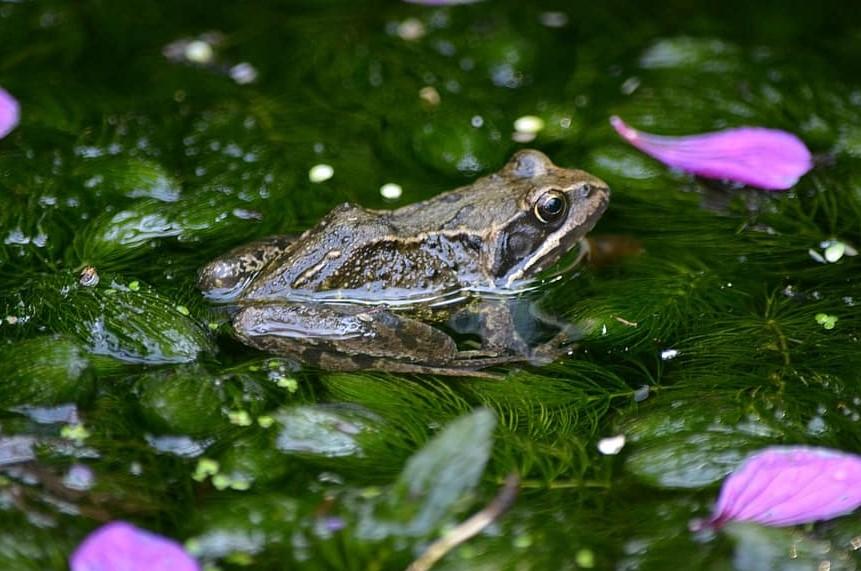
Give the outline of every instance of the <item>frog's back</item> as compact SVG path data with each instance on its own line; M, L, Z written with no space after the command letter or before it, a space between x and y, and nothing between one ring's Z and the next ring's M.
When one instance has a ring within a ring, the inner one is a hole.
M456 288L469 260L475 257L480 244L466 240L449 240L434 233L415 233L412 228L401 227L392 212L368 210L348 203L337 207L263 269L242 297L248 300L301 298L311 296L325 298L319 293L332 292L333 296L366 301L398 300L406 297L423 296Z

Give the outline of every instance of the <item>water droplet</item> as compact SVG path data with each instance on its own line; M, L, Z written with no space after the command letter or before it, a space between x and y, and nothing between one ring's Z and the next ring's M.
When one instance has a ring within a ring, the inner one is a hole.
M229 71L230 76L237 84L244 85L252 83L257 80L258 74L257 69L249 63L243 62L232 66Z

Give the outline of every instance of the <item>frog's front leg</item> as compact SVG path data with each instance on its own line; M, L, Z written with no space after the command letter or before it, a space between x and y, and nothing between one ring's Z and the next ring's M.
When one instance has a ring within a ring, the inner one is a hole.
M512 361L511 358L470 360L461 358L462 354L453 339L444 332L423 322L385 309L347 304L299 303L278 303L243 307L235 316L233 322L237 336L245 343L259 349L291 357L308 364L327 370L345 371L366 370L470 376L489 376L474 369Z
M241 293L245 287L251 280L266 264L280 255L293 242L298 238L298 234L291 234L268 237L236 247L225 254L213 260L200 270L198 276L198 287L207 298L218 301L227 302L234 301Z
M450 324L456 332L478 336L481 342L481 352L490 355L504 355L519 356L520 360L539 366L549 364L563 354L571 350L573 342L581 336L578 329L570 323L559 320L540 311L533 300L526 298L490 298L482 300L477 304L454 315Z

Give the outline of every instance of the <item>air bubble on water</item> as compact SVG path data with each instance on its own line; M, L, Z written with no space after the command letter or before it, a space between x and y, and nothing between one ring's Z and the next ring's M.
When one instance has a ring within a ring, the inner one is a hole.
M620 88L621 92L625 95L630 95L634 93L639 87L641 83L640 79L634 76L632 76L624 81Z
M465 173L475 173L481 170L481 165L478 159L474 155L470 154L466 154L458 161L457 166L458 170Z
M83 491L89 490L95 483L95 474L91 468L83 464L73 464L64 477L63 482L64 486L72 490Z
M3 242L8 245L25 245L30 243L30 238L25 235L20 227L17 227L9 232Z
M58 406L48 407L42 407L25 405L12 408L13 411L24 415L34 422L41 424L55 424L59 423L70 424L78 424L80 421L76 404L63 404Z
M569 17L565 12L557 11L547 11L541 13L539 16L539 22L546 27L553 28L561 28L566 26L569 21Z
M255 82L258 76L256 68L249 63L245 62L237 64L230 68L229 73L230 77L238 84L245 85Z
M204 441L197 441L187 436L162 436L146 435L145 439L151 447L160 452L187 458L193 458L203 454L210 442Z
M810 434L817 435L822 434L827 431L827 426L823 418L817 415L811 418L807 425L807 429Z

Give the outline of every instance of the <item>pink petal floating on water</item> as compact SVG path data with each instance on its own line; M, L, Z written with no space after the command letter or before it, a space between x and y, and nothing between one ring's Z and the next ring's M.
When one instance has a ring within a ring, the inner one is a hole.
M118 521L109 523L92 532L78 547L71 557L70 564L71 571L201 571L198 563L175 541L138 528L125 522Z
M770 526L786 526L834 518L851 512L861 505L861 456L823 448L799 446L769 447L752 455L725 480L709 524L718 527L730 521L748 521Z
M707 178L724 179L768 190L784 190L793 186L813 165L811 153L798 137L785 131L758 127L742 127L702 134L676 137L656 135L639 131L625 124L621 118L614 116L609 120L615 129L624 139L637 148L669 166Z
M4 137L18 125L20 111L18 102L6 91L0 88L0 140Z

